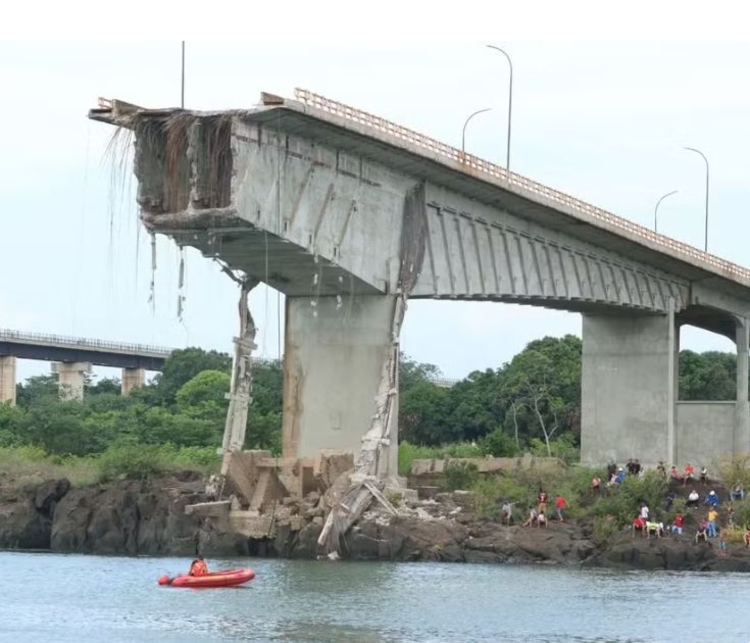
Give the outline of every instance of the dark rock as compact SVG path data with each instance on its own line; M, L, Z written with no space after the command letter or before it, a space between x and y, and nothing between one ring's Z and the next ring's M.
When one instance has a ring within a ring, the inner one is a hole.
M50 542L51 520L37 511L34 505L33 497L27 497L4 503L0 507L0 548L21 549L48 549Z
M291 557L297 559L316 559L318 552L318 547L317 540L322 530L322 526L313 523L309 523L302 528L297 534L295 544L291 551Z
M34 503L37 510L44 515L51 518L58 502L70 489L71 485L67 479L64 478L59 480L53 480L47 481L38 486L36 490Z
M70 483L65 479L45 481L37 485L32 485L5 495L0 505L0 547L5 548L32 549L49 549L51 540L52 520L58 502L69 491Z

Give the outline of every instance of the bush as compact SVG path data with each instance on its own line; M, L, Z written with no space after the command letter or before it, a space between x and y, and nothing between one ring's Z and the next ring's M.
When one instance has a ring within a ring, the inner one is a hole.
M495 457L513 457L518 453L519 449L514 439L500 428L497 428L480 439L479 444L483 453Z
M99 480L104 481L110 481L122 475L133 478L144 479L149 477L153 474L164 472L168 466L163 454L163 447L153 445L125 445L109 447L99 458Z
M460 442L438 447L425 446L413 444L407 441L401 441L398 447L398 466L399 474L405 476L409 474L413 460L418 459L470 458L473 457L481 457L485 454L479 446L469 442Z
M466 490L470 489L478 482L479 478L478 468L474 463L458 460L450 460L447 464L444 470L443 477L443 487L448 491L454 491L459 489Z
M750 489L750 454L743 454L739 455L729 456L717 460L717 472L729 491L739 480L743 484L746 490ZM709 477L711 475L709 470Z
M147 479L153 475L176 470L193 470L207 473L216 469L221 461L216 449L208 447L187 447L179 448L172 445L151 445L121 444L111 447L97 458L100 481L110 481L122 475L138 479Z
M592 540L594 544L601 547L606 546L611 539L618 533L619 527L617 520L610 517L595 517L593 525Z
M741 501L736 501L732 503L734 508L734 524L744 529L746 526L750 526L750 500L746 495L746 499Z
M594 513L599 516L615 516L619 525L628 525L638 513L643 502L649 506L652 516L665 518L662 506L668 487L667 482L657 471L650 471L642 478L627 475L619 488L611 488L609 494L594 506Z

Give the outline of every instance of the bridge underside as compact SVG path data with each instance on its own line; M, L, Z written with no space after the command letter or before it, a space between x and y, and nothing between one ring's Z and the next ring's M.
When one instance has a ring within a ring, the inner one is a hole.
M183 213L156 215L143 215L144 224L154 232L170 236L178 245L196 248L206 257L216 259L232 270L240 271L258 281L265 283L290 297L333 296L346 294L357 295L381 295L380 291L327 258L315 254L308 249L293 243L284 237L257 227L234 214L221 212L203 216L187 216Z

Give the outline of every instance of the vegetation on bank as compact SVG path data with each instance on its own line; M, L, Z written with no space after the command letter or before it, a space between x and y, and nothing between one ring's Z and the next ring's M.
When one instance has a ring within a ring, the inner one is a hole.
M123 472L156 471L184 465L201 468L214 466L224 430L231 359L227 354L192 348L175 351L156 378L127 397L120 396L120 382L114 378L87 383L84 403L59 401L55 376L34 376L18 386L17 406L0 405L0 448L5 457L40 450L59 465L77 468L82 478L118 475ZM446 458L496 456L513 457L523 453L556 456L569 463L577 462L580 425L581 340L569 334L561 338L546 337L532 342L509 362L497 368L474 372L450 388L440 388L431 381L441 374L435 366L417 362L402 355L399 376L400 393L399 416L399 471L407 473L414 458ZM245 447L281 452L282 374L280 363L272 361L255 364L252 407L249 415ZM735 400L735 359L732 354L680 352L680 394L682 399Z
M0 448L0 486L19 488L52 479L67 478L74 486L79 486L116 480L122 475L132 479L145 479L153 475L182 470L197 471L206 474L217 470L220 462L216 449L204 447L186 447L180 448L169 445L114 446L98 454L83 456L69 456L51 455L40 448L32 445Z

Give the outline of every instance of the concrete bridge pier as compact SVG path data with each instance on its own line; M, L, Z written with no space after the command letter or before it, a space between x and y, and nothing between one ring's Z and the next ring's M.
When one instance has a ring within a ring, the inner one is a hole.
M396 297L388 295L348 296L340 297L288 297L286 301L286 319L283 391L284 395L282 445L283 457L316 457L322 449L349 450L359 454L363 437L370 427L376 411L376 398L384 376L384 367L394 351L393 325ZM395 477L397 473L397 403L390 416L390 445L385 451L388 455L379 462L378 473L384 477Z
M85 362L52 362L52 372L58 374L59 398L64 401L74 400L79 401L83 401L84 393L85 375L91 372L92 368L91 363Z
M749 388L749 380L750 321L744 316L736 319L737 376L737 395L735 407L735 434L734 453L750 453L750 404L748 400Z
M583 315L581 459L585 464L600 465L610 460L621 463L631 457L637 457L645 464L654 464L663 459L668 466L676 462L678 448L675 415L677 392L679 338L674 313L663 315Z
M142 387L145 383L145 369L141 368L123 368L121 378L121 392L123 396L129 395L133 388Z
M0 355L0 404L9 402L11 405L15 405L16 401L16 357L9 355Z

